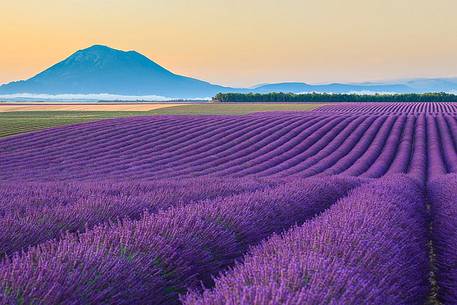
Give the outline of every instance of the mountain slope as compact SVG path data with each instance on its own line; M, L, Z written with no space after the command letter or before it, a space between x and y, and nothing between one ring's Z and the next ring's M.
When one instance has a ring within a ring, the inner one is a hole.
M418 92L457 92L457 78L423 78L421 79L416 79L405 82L407 86Z
M9 83L0 87L0 94L23 93L69 94L81 94L106 93L124 95L156 95L172 97L202 97L211 96L220 91L225 91L225 87L215 85L195 79L174 74L142 55L134 51L122 51L99 45L97 45L76 52L66 59L27 80Z

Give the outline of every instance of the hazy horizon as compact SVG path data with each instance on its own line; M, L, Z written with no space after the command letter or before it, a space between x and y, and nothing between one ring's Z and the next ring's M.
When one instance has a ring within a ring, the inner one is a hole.
M145 0L129 2L117 0L89 1L20 0L4 2L0 20L0 35L5 43L0 50L0 83L28 78L80 49L98 43L125 50L136 50L176 73L227 86L251 86L261 83L292 81L315 83L373 81L408 78L457 76L457 42L455 35L457 24L454 14L457 8L457 2L448 0L428 1L370 1L356 0L294 1L233 1L229 2L202 0L187 2L175 0L150 2Z
M267 82L256 82L245 84L233 85L229 84L212 82L213 81L204 79L210 83L224 86L235 87L250 88L266 84L275 83L289 83L300 82L315 85L334 83L358 84L363 83L380 83L399 82L417 79L451 78L457 78L457 73L454 75L438 75L434 76L426 75L421 76L419 75L409 77L395 78L373 79L361 79L357 81L346 81L340 80L324 81L312 82L305 80L292 80L288 79L284 80L279 80ZM9 80L2 82L0 80L0 85L9 83L14 81L18 81L25 80L34 76L50 67L67 58L61 58L50 64L42 69L22 78L15 79ZM122 51L137 51L134 49L122 49L111 46L104 44L94 44L92 46L97 45L107 46L107 47ZM67 55L69 56L73 54L78 51L83 50L91 46L88 46L75 50ZM148 54L142 54L150 59L154 61L154 59L146 55ZM198 78L197 76L189 75L184 75L190 77ZM179 72L173 71L172 72L179 74ZM160 62L155 62L161 66ZM167 69L167 67L163 67Z
M276 79L271 81L267 81L246 83L220 83L207 79L203 79L193 75L184 75L186 76L196 78L215 84L223 86L234 87L249 88L271 83L286 83L301 82L313 85L317 85L333 83L339 83L354 84L366 82L367 83L381 83L398 82L417 79L419 78L423 79L446 78L457 78L457 71L455 74L443 75L414 75L397 78L388 77L381 79L362 79L350 81L339 79L318 81L314 82L302 79ZM55 64L65 59L67 57L57 59L45 67L41 68L41 70L33 72L21 78L0 81L0 85L6 84L15 81L19 81L28 79L34 76ZM134 49L124 49L116 48L116 46L108 46L110 47L124 51L138 51ZM155 60L146 54L142 54L144 55L157 63L167 69L169 67L164 66L159 62ZM72 51L67 55L69 56L75 52L91 46L87 46ZM181 74L181 73L171 69L168 69L174 73ZM103 45L102 43L97 45Z

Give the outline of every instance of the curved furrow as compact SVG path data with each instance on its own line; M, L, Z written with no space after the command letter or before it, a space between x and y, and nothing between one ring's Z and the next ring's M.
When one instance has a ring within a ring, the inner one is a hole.
M457 160L455 160L455 156L457 153L457 125L454 117L450 116L444 116L443 121L445 122L447 129L448 127L450 137L452 141L451 146L448 153L449 154L448 161L449 165L449 169L452 173L457 172Z
M129 143L138 145L143 139L147 139L146 143L142 143L142 145L151 145L149 140L154 138L157 134L156 130L150 128L150 127L147 121L142 128L135 127L133 130L129 130L126 134L124 130L119 130L119 134L110 133L108 139L104 133L100 138L94 137L94 133L92 132L88 135L92 136L86 140L87 136L83 133L80 134L80 137L72 138L69 144L74 146L74 142L78 142L78 150L72 147L72 151L76 154L79 150L83 152L89 148L94 154L98 155L105 150L107 146L111 149L127 150L129 146ZM59 150L53 148L49 148L55 155L45 154L48 159L53 157L59 154ZM228 126L232 126L232 121L228 119L225 124ZM179 143L177 144L183 145L186 143L182 141L178 142L175 141L174 144ZM30 161L32 156L27 156ZM178 135L174 134L175 138L180 136ZM191 140L197 140L194 136ZM167 140L162 137L162 141ZM153 120L152 116L149 120ZM36 153L40 156L38 151ZM220 129L223 130L224 126ZM151 146L155 148L155 145Z
M215 146L211 151L211 148L199 154L192 154L181 158L179 155L174 158L178 160L167 163L167 169L157 171L157 175L165 174L172 172L178 172L191 167L198 171L199 166L210 167L222 160L228 159L232 160L236 158L247 154L256 148L251 145L255 143L261 147L268 144L274 139L282 136L292 130L298 129L311 126L318 121L315 119L305 120L298 118L296 119L281 121L276 121L272 123L273 127L269 127L262 130L247 134L241 137L236 137L236 141L227 141L224 144Z
M406 172L421 182L457 169L456 104L406 104L345 104L326 106L311 112L260 113L243 116L189 116L135 117L105 120L52 129L0 140L0 181L72 180L77 179L94 181L98 179L152 179L171 177L189 177L198 175L231 176L282 176L297 175L301 176L343 174L370 178ZM370 132L362 132L360 126L364 126ZM380 120L386 120L386 124L378 125Z
M349 124L344 124L338 127L335 134L329 133L320 140L320 145L316 147L319 151L312 150L308 152L302 152L295 157L279 164L270 160L266 161L263 165L263 169L257 173L263 176L274 175L286 176L295 174L305 168L305 169L312 166L328 156L341 146L347 138L351 136L351 133L356 132L361 128L367 127L369 123L365 122L371 120L370 118L362 117L349 117Z
M14 158L14 156L9 158L10 162L9 163L10 166L24 165L23 158L26 158L30 162L45 163L50 162L61 154L62 150L66 148L75 154L88 151L95 152L99 149L105 149L107 144L113 147L116 143L119 147L126 144L119 139L136 142L136 134L140 134L134 130L142 130L145 135L151 134L150 130L142 128L142 129L138 127L145 126L145 123L140 126L134 124L133 129L125 131L129 128L124 128L101 133L97 130L87 133L82 132L78 135L71 138L67 138L58 145L47 148L45 144L36 147L31 143L26 143L33 146L33 151L28 152L19 151Z
M256 166L245 169L237 174L237 176L252 175L258 174L263 176L281 174L283 171L312 157L326 149L330 143L347 131L353 123L352 119L346 118L341 121L336 118L327 124L327 128L316 133L307 138L294 149L280 154L272 158L262 158L263 162Z
M402 136L399 142L398 148L394 157L386 172L383 174L388 175L406 173L408 169L412 153L413 140L415 127L416 123L416 116L407 116L406 126L404 127Z
M185 121L177 119L174 123L177 126L185 125L177 131L169 134L160 134L160 141L151 141L149 138L145 137L147 141L147 145L143 146L142 149L150 149L157 153L167 149L172 150L176 146L184 146L200 139L203 139L205 134L209 136L213 133L223 131L226 127L230 127L234 121L229 118L223 118L217 119L211 118L207 118L199 123L197 119L192 125L188 126ZM155 133L159 133L161 130L151 130ZM137 142L139 142L144 139L139 138Z
M240 120L236 120L230 117L231 118L225 118L224 122L222 118L213 118L211 119L213 122L197 128L187 130L181 134L175 134L173 138L169 137L164 139L160 146L156 146L153 151L157 153L166 152L172 152L176 146L180 147L184 147L197 141L204 140L214 136L228 128L231 128L233 124L238 124ZM247 121L245 122L251 121L247 118L243 118L242 120Z
M135 135L141 132L141 129L136 132L129 133L127 137L119 136L115 134L110 134L110 138L104 138L100 141L97 139L89 139L88 141L84 141L84 139L69 139L78 143L78 149L73 149L70 147L67 148L71 149L72 153L76 155L80 152L85 152L85 150L90 149L93 154L98 156L99 158L103 157L101 153L108 151L108 152L112 150L117 149L117 153L123 150L128 150L129 146L125 145L125 141L132 139L132 143L137 146L141 143L140 146L149 145L149 140L144 143L136 141L136 137ZM53 150L53 155L47 154L46 156L49 163L52 158L56 156L60 156L60 150ZM84 161L84 158L91 158L91 162L95 160L94 156L79 156L81 162ZM147 138L150 133L151 135L151 130L147 127L143 132L144 132ZM227 127L223 124L220 129L213 133L217 135L217 132L222 132ZM203 136L200 138L191 137L191 141L195 141L201 139L207 139ZM230 119L226 124L229 127L234 127ZM182 145L186 145L188 142L179 142L173 144ZM32 160L29 156L27 160ZM242 128L239 125L238 128Z
M225 156L214 158L214 162L207 162L207 160L201 160L202 167L197 167L193 164L185 164L180 168L184 171L179 172L180 174L193 173L198 175L215 173L218 175L229 175L228 171L233 171L233 167L241 167L246 168L245 163L249 162L251 169L256 156L260 158L266 156L270 159L278 155L292 150L298 145L307 144L302 141L303 138L310 139L326 129L322 127L327 125L327 119L312 119L313 125L306 125L300 124L294 131L292 135L285 137L284 130L270 134L267 141L260 143L256 142L251 139L246 143L245 147L234 154L224 154ZM172 171L179 170L176 168L171 168ZM262 145L253 145L253 143L257 143Z
M440 139L441 139L442 149L442 155L443 159L447 172L451 173L457 171L457 155L454 141L452 132L446 122L445 118L441 114L435 118Z
M392 137L392 132L399 128L403 127L403 122L402 117L394 116L389 116L386 121L382 126L379 131L373 139L371 143L363 145L363 146L366 149L360 148L361 153L363 154L356 158L352 164L352 165L341 173L345 175L356 176L360 176L368 170L376 161L380 156L385 149L392 149L386 145L388 139Z
M137 124L135 123L129 124L123 128L115 128L107 126L87 131L87 136L84 131L89 126L78 126L82 128L72 136L61 136L55 138L53 137L49 137L50 140L55 142L55 145L44 142L39 144L34 142L32 137L32 141L27 141L28 138L24 139L23 147L17 148L9 152L5 152L5 156L9 157L10 162L15 162L19 163L21 161L21 157L25 157L29 159L38 157L42 154L47 157L47 153L60 148L66 144L70 145L75 144L75 139L83 138L85 141L80 144L88 146L91 139L96 142L102 142L106 139L107 135L110 136L117 133L123 133L127 136L133 137L132 132L137 129ZM17 153L19 150L19 156Z
M360 128L354 132L342 142L336 151L334 151L311 167L302 170L297 174L304 176L325 175L330 175L334 172L340 171L348 167L353 161L353 155L361 152L354 152L354 147L358 146L360 142L365 140L365 137L373 138L379 129L385 121L385 117L371 117L372 120L360 124ZM344 160L343 164L341 160Z
M383 176L387 171L393 162L395 157L398 153L400 143L401 143L400 139L404 136L405 129L407 121L407 116L400 115L397 120L394 126L392 127L391 134L387 135L386 140L384 144L381 148L381 152L375 160L371 164L369 168L364 172L360 174L360 177L369 178L377 178Z
M46 165L52 164L52 162L58 166L61 162L59 159L62 158L67 161L64 165L61 171L67 171L72 168L86 167L85 163L88 159L92 165L92 169L96 167L95 161L100 160L98 165L104 168L107 161L113 161L120 162L121 164L125 162L125 160L121 159L117 152L112 152L110 146L105 143L106 147L102 150L106 151L106 154L102 154L98 151L98 157L93 157L92 154L86 157L81 156L80 154L72 153L69 155L73 158L70 159L68 155L61 153L63 152L57 151L56 153L60 157L50 160L48 159ZM249 130L244 124L238 124L232 128L241 132L248 132ZM249 121L249 124L254 127L260 123L257 121ZM143 156L138 156L139 151L130 158L137 158ZM92 149L90 153L95 153ZM226 133L230 133L229 131L225 131ZM71 151L71 147L67 148ZM110 160L111 157L115 160Z
M211 139L206 139L205 142L209 144L200 143L192 144L196 147L193 149L188 147L182 151L175 151L175 154L168 157L162 156L148 156L142 159L142 163L146 162L150 163L148 170L157 173L160 168L164 166L167 167L171 167L174 162L179 162L191 158L196 158L200 155L213 153L217 149L222 150L226 142L232 144L231 140L243 143L244 139L249 137L254 134L268 131L278 123L277 121L272 121L262 125L262 122L257 122L248 128L236 128L225 131L227 136L215 140ZM108 171L104 172L104 174L120 169L124 169L131 166L120 160L119 165L113 167ZM99 169L105 170L102 163L98 168L96 167L92 170L96 175ZM137 155L136 159L143 157ZM220 142L224 145L219 145Z
M411 154L411 158L409 163L409 167L407 173L412 177L416 179L419 183L424 184L426 183L428 172L427 167L428 167L426 131L425 115L420 115L417 117L413 140L413 149Z
M226 126L219 126L208 131L202 132L202 135L198 137L193 137L189 135L190 140L185 143L176 142L176 146L162 147L161 151L155 152L154 150L148 151L141 151L142 154L149 154L152 159L156 159L163 162L165 158L172 158L181 153L186 153L190 150L196 149L203 151L203 147L206 145L216 145L215 143L222 142L223 138L237 133L242 134L249 133L259 128L259 126L264 125L271 126L278 121L266 119L260 120L242 120L243 124L239 122L231 122ZM286 120L284 117L282 120Z
M380 124L374 128L370 127L362 137L357 141L353 147L351 147L347 154L341 158L334 164L322 170L323 171L317 175L333 175L339 173L343 173L365 154L366 154L367 150L379 135L383 136L382 135L385 131L390 129L394 119L390 116L384 118ZM376 126L376 122L372 125Z
M158 140L162 139L162 135L154 134L151 137L150 128L162 128L163 122L168 124L166 131L176 133L176 126L173 122L161 120L156 120L152 117L139 117L129 120L123 120L118 121L113 119L109 119L96 122L101 124L87 123L83 123L76 125L56 128L55 132L57 135L50 137L46 135L47 140L39 142L35 142L35 136L40 136L45 131L39 131L22 140L26 142L22 146L17 148L21 150L21 154L28 151L30 147L38 147L51 151L59 147L68 142L72 144L75 137L85 137L94 143L105 140L107 132L111 135L116 132L127 140L136 136L142 136L141 132L149 134L149 138ZM67 131L67 129L76 129L74 133L62 134L58 131ZM31 153L37 153L36 150L32 150ZM127 121L129 124L121 124ZM86 144L85 140L82 144L82 145ZM28 157L34 156L33 154ZM197 119L196 123L199 123Z
M400 114L400 113L412 115L417 115L422 113L427 114L457 113L457 106L453 103L440 103L408 102L406 103L362 103L364 104L356 103L343 103L323 106L313 111L316 112L320 112L343 113L347 114L352 113L377 114Z
M273 159L277 156L287 157L287 161L291 159L297 154L296 151L304 151L319 146L320 141L329 134L334 134L342 125L346 124L343 118L328 119L330 120L320 120L321 124L317 130L313 128L308 128L304 130L296 137L294 137L292 141L279 139L269 144L264 150L260 150L256 152L254 157L250 156L232 161L231 163L226 163L221 166L221 169L216 169L218 175L230 175L243 176L259 172L264 166L265 162L271 161Z
M439 133L437 129L437 124L434 116L426 116L427 141L428 167L428 179L433 179L439 176L444 175L448 172L443 156L441 146L442 148L442 142Z
M35 145L39 145L44 144L50 146L60 143L62 138L72 137L79 134L83 131L88 130L92 132L96 131L109 130L110 128L115 129L121 126L123 121L116 119L108 119L92 122L81 123L40 130L25 134L20 134L0 140L3 146L10 146L12 149L17 148L22 149L26 148L23 142L32 143ZM168 125L171 123L166 120L160 120L159 123ZM133 121L129 121L129 125L134 125Z

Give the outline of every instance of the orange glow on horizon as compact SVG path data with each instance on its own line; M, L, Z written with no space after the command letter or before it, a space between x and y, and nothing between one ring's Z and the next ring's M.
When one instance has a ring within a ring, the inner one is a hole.
M455 16L457 2L449 0L426 1L396 0L333 0L311 1L287 0L279 1L267 0L235 1L207 0L185 1L181 0L157 1L81 0L62 1L52 0L17 0L3 3L0 15L0 83L28 78L68 56L75 51L98 43L125 50L134 49L174 72L224 85L247 86L265 82L300 81L314 83L339 81L343 82L432 76L457 76L457 20Z

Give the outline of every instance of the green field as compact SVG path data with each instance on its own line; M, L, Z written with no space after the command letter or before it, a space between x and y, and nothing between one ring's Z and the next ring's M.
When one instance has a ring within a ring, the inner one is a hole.
M46 128L65 125L110 118L146 115L239 115L264 111L305 111L315 109L321 105L316 104L196 104L192 105L185 105L159 109L148 111L28 111L6 112L0 112L0 137Z
M267 111L308 111L322 106L322 104L260 104L253 103L247 104L231 104L202 104L186 105L159 109L150 111L149 114L179 114L184 115L188 114L195 115L239 115Z

